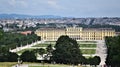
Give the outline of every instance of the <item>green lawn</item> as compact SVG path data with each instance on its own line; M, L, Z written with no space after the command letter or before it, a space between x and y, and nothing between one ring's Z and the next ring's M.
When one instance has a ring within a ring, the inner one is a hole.
M89 48L87 47L94 48L96 47L96 44L79 44L81 48L82 47L86 47Z
M96 43L96 41L78 41L81 48L96 48L96 44L80 44L80 42L83 42L86 43L84 42L89 43ZM47 42L41 44L37 44L37 45L31 47L46 47L51 44L53 47L55 45L55 41L47 41ZM80 51L84 54L95 54L96 50L94 49L83 49ZM34 50L32 49L25 49L23 50L22 50L18 52L16 52L20 54L27 50Z
M77 41L77 43L98 43L95 41Z
M96 44L79 44L81 48L82 47L90 47L95 48L96 46ZM34 47L46 47L51 44L37 44L39 45L31 46ZM50 45L54 46L56 44L52 44Z
M96 50L94 49L81 49L81 52L84 54L95 54L96 52Z
M28 66L31 67L43 67L43 66ZM45 66L44 67L48 67L49 66Z
M98 43L95 41L76 41L79 43ZM57 42L55 41L46 41L45 44L55 44Z
M18 63L16 62L0 62L0 67L10 67Z
M93 56L84 56L86 59L93 58Z
M96 50L94 49L81 49L81 52L84 54L95 54ZM22 50L16 53L21 54L25 51L28 50L30 50L30 51L34 49L26 49Z
M78 44L82 45L80 46L83 47L96 47L96 44L80 44L82 43L96 43L96 41L78 41ZM39 44L32 47L46 47L51 44L53 47L56 43L56 41L46 41L45 43Z
M58 64L44 64L46 65L41 65L37 66L39 65L35 66L28 66L31 67L73 67L70 65ZM79 67L81 67L80 65Z
M20 51L17 52L17 54L21 54L25 51L29 50L30 51L34 50L29 48L28 49L24 49Z
M55 44L57 42L55 41L46 41L45 44Z
M70 65L64 65L64 64L45 64L43 65L41 63L30 63L30 62L24 62L24 64L33 64L34 65L36 64L36 66L29 66L29 67L70 67ZM17 62L0 62L0 67L10 67L17 64ZM79 67L81 67L80 65ZM40 65L39 64L40 64ZM38 65L39 65L39 66Z
M47 47L47 46L51 44L37 44L37 45L31 47ZM50 45L54 46L54 44L52 44Z
M68 66L61 66L63 65L59 66L55 65L56 66L28 66L31 67L70 67Z

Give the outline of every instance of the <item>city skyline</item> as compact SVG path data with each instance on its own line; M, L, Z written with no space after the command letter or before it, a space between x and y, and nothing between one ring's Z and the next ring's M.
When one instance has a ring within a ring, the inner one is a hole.
M0 0L0 14L17 14L34 15L54 15L66 17L120 17L120 9L119 5L120 6L119 2L120 2L119 0L93 0L87 1L89 0Z

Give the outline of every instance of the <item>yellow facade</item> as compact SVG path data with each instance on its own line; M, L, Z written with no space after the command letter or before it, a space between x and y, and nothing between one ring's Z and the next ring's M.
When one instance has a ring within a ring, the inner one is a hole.
M72 38L76 40L81 40L82 34L82 28L80 27L74 28L76 27L70 27L65 29L67 30L65 31L67 36L68 35L71 39Z
M35 31L35 33L39 36L41 36L41 40L48 41L55 41L62 35L67 35L71 38L75 39L76 40L103 40L105 36L115 36L115 30L114 30L110 28L97 28L99 29L92 28L88 29L88 28L83 29L82 27L69 27L67 28L42 28Z
M41 40L50 41L56 41L61 35L65 35L65 29L62 29L58 28L60 29L56 28L42 28L37 30L36 30L35 34L36 34L41 37Z
M104 36L115 36L115 30L114 30L110 28L102 28L94 29L96 28L92 29L83 29L83 31L82 35L83 33L82 37L83 39L81 40L102 40L106 37Z

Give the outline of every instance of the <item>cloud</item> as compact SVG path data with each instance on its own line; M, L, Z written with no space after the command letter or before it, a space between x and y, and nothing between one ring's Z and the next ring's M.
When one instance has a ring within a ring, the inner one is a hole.
M16 3L16 1L14 0L10 0L8 3L12 6L14 6Z
M119 5L120 1L120 0L98 0L100 1L94 0L0 0L0 13L11 13L30 14L34 15L34 14L38 15L39 13L39 15L48 14L52 15L53 14L67 16L103 16L101 15L105 16L104 15L108 16L112 15L111 16L117 15L115 16L120 16L120 6L119 8L120 4Z
M63 9L63 7L62 6L58 4L57 0L48 0L47 3L47 4L53 8L59 9Z
M23 7L27 7L28 6L26 1L24 0L11 0L9 1L9 5L11 5L13 7L19 6Z

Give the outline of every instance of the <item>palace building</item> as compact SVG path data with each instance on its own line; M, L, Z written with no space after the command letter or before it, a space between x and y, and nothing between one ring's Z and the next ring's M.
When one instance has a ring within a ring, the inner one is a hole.
M41 28L35 31L35 35L36 34L41 37L41 40L48 41L57 41L58 38L62 35L66 35L73 39L78 40L76 41L83 40L102 40L106 37L104 36L115 36L115 30L111 28L89 28L75 27L70 27L66 28Z

